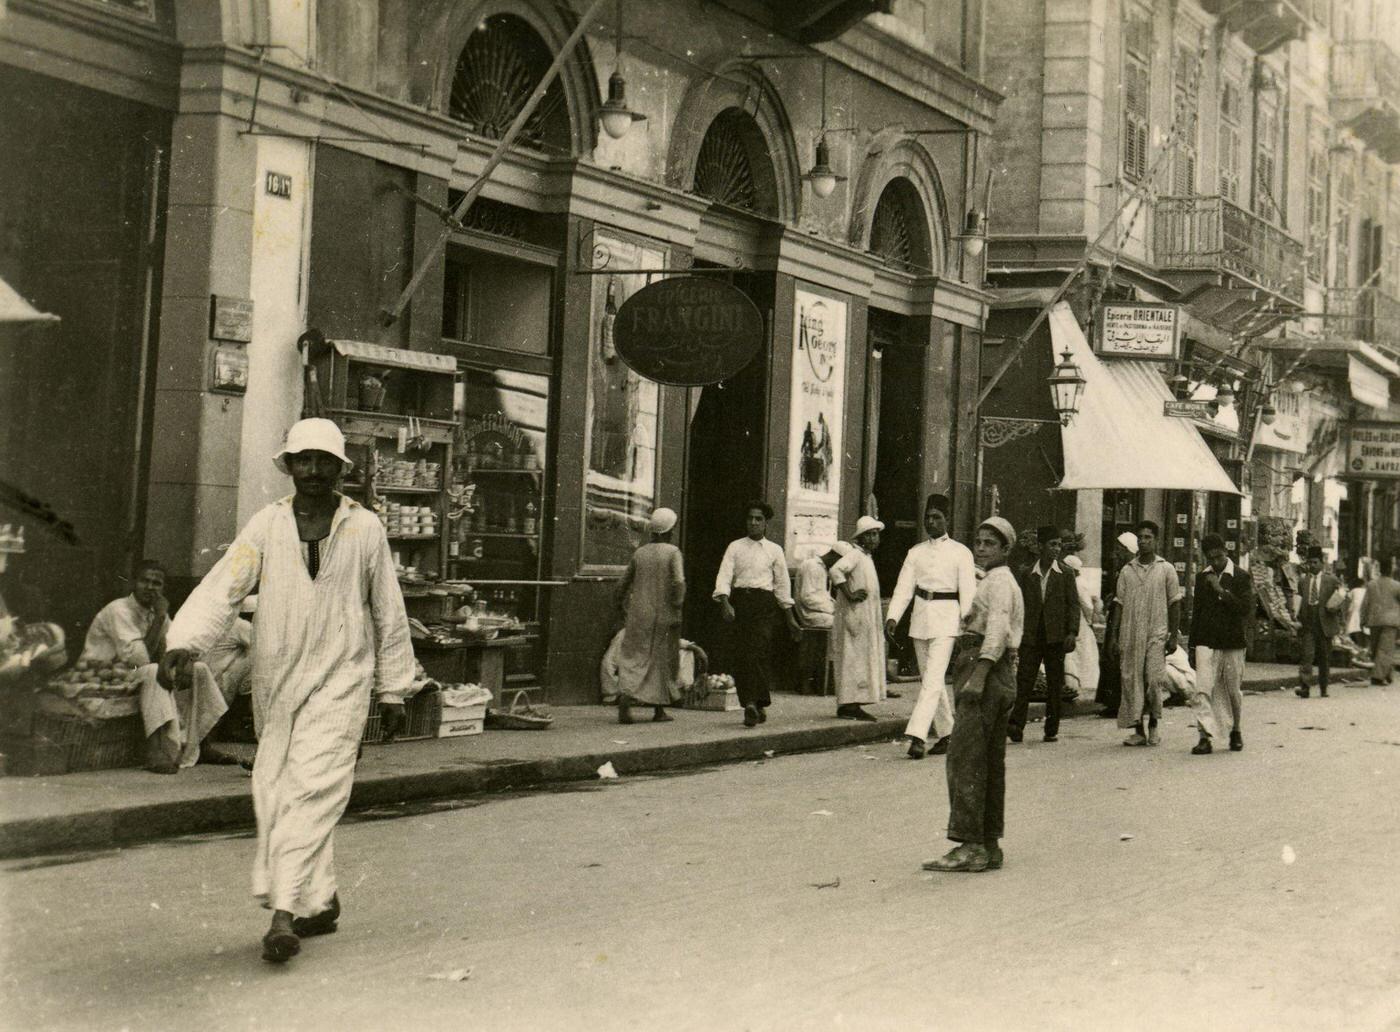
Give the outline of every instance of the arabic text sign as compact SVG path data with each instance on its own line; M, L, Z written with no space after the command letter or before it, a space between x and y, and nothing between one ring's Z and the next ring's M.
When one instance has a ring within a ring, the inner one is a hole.
M1358 477L1383 479L1400 478L1400 423L1359 423L1349 426L1346 441L1347 475Z
M1179 308L1170 305L1147 303L1105 303L1099 310L1097 322L1097 351L1099 355L1152 360L1174 360L1178 355L1180 325Z

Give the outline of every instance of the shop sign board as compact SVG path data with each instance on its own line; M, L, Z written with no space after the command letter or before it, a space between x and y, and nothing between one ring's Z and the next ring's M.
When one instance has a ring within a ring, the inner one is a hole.
M222 340L246 343L251 342L254 302L250 299L215 295L211 295L211 320L210 337L215 340Z
M788 492L786 546L789 556L794 558L839 539L839 509L843 448L844 380L847 349L847 303L800 289L795 292L788 470Z
M1194 419L1211 422L1214 416L1213 408L1218 410L1218 404L1212 401L1192 400L1165 400L1163 404L1164 410L1163 416Z
M1304 454L1307 448L1306 433L1307 417L1306 394L1279 389L1273 393L1272 402L1275 408L1275 416L1272 423L1266 424L1260 419L1255 436L1256 446L1298 454Z
M1096 351L1100 356L1169 361L1179 357L1180 310L1177 306L1155 303L1118 303L1108 302L1100 307L1096 320Z
M729 379L749 364L762 348L764 329L763 315L750 299L735 286L710 277L692 276L660 280L632 294L618 309L613 329L615 349L625 364L642 376L660 383L681 386L703 386Z
M1353 423L1348 428L1346 440L1346 475L1362 478L1389 479L1400 478L1400 423Z

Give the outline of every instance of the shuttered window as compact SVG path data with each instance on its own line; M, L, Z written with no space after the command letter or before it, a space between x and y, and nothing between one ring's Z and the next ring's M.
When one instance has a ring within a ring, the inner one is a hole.
M1241 135L1240 123L1242 91L1238 81L1227 80L1222 84L1218 148L1218 169L1219 191L1222 196L1237 205L1240 201Z
M1281 139L1281 126L1278 104L1272 91L1261 92L1257 96L1255 133L1256 141L1254 172L1253 205L1255 213L1264 218L1280 224L1284 224L1283 202L1278 193L1280 183L1279 166L1279 151Z
M1310 119L1306 177L1307 181L1306 210L1308 259L1307 264L1307 276L1318 283L1324 280L1327 237L1327 154L1325 133L1315 113Z
M1199 107L1201 63L1197 49L1188 42L1178 42L1175 55L1173 93L1173 131L1177 133L1172 172L1172 195L1189 196L1196 194L1199 139Z
M1146 12L1133 10L1124 15L1124 54L1122 88L1123 110L1123 175L1136 182L1146 176L1150 165L1149 153L1150 133L1150 72L1151 24Z

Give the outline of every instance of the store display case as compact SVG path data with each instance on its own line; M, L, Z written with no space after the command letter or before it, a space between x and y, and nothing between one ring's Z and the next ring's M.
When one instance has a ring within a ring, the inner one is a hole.
M413 351L360 342L336 340L313 347L308 357L329 416L341 427L354 468L342 485L344 492L377 513L385 527L406 599L418 597L418 589L448 577L445 529L452 502L447 489L456 423L452 420L457 368L452 356Z

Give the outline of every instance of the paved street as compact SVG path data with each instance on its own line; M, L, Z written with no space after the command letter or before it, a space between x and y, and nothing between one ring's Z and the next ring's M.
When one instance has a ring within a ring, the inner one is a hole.
M699 1029L914 1028L1017 1029L1375 1029L1400 1027L1399 815L1391 791L1400 776L1400 690L1341 689L1337 698L1303 701L1281 692L1247 698L1246 752L1192 758L1185 710L1169 710L1163 748L1127 750L1111 721L1080 718L1063 725L1060 743L1011 747L1007 868L983 875L924 875L918 862L945 849L942 759L908 762L893 743L516 797L343 826L337 840L345 915L339 935L312 941L286 969L265 966L256 954L264 916L247 901L248 838L191 838L103 854L9 862L3 867L5 1028L143 1029L650 1028Z

